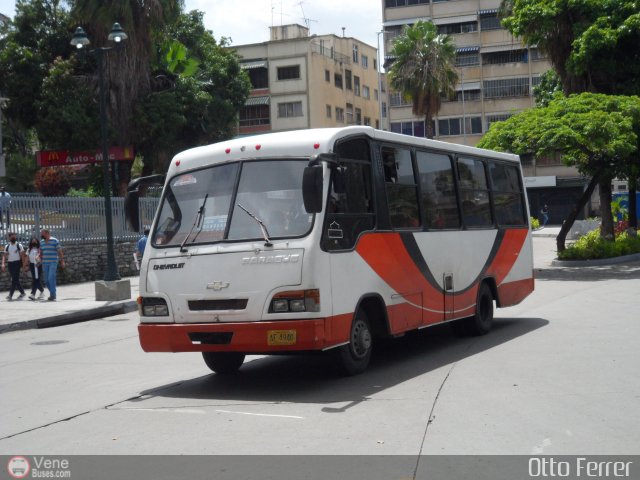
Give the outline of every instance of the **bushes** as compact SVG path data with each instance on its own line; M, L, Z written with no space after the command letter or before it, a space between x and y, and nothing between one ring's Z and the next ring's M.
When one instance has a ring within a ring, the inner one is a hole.
M530 222L531 228L532 230L536 230L540 228L540 222L537 218L533 217L530 217Z
M68 166L64 166L60 167L50 167L39 169L35 175L34 184L37 190L44 196L64 196L69 190L71 186L70 178L75 174L74 170Z
M595 229L582 237L563 251L558 253L559 260L582 260L607 258L640 253L640 237L630 235L625 231L616 236L614 241L603 239L600 235L599 229Z

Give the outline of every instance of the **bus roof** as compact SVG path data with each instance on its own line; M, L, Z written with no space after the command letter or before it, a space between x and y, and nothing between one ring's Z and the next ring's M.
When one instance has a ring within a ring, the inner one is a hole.
M473 155L518 162L520 158L516 155L434 140L398 134L361 126L352 126L341 128L330 128L312 129L278 132L237 138L205 146L198 147L181 152L175 156L167 174L171 176L176 173L176 169L182 170L196 168L218 163L256 158L304 157L331 152L335 142L341 138L359 135L365 135L378 140L402 144L414 147L420 147L461 154Z

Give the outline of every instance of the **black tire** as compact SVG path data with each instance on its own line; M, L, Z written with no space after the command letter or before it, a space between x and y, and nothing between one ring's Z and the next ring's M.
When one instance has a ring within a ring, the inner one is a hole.
M491 290L486 282L480 285L477 296L476 307L476 312L474 316L459 320L453 323L454 331L458 334L469 336L478 336L487 334L492 328L494 308L493 302L494 300Z
M202 352L203 359L208 367L214 372L218 374L228 374L237 372L243 363L245 358L245 354L236 352Z
M352 376L363 372L367 367L370 361L373 344L373 338L371 328L366 314L361 308L356 314L352 322L349 343L337 348L334 353L338 368L345 375Z

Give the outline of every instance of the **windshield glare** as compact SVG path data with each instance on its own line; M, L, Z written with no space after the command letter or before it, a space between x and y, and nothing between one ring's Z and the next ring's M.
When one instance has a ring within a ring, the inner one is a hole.
M241 205L263 222L271 239L303 236L309 232L314 216L305 212L301 189L303 172L307 162L303 160L276 160L227 164L187 173L172 178L168 185L152 240L154 246L178 246L187 238L185 246L229 240L238 241L264 238L258 222L236 205ZM237 194L234 189L240 167L241 171ZM197 211L204 206L200 219Z

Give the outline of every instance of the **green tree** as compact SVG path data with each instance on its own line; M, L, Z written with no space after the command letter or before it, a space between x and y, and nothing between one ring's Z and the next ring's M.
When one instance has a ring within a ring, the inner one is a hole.
M548 106L549 102L558 94L562 94L562 87L559 78L554 70L549 70L540 76L540 83L533 88L533 93L535 98L536 106L541 107Z
M578 214L588 200L596 185L600 185L600 196L602 215L601 236L613 238L613 219L611 213L611 179L621 175L628 167L629 159L638 154L640 133L640 98L635 96L613 96L600 94L584 93L567 97L558 96L545 107L529 109L505 121L494 124L480 142L479 147L512 152L518 154L530 154L541 156L561 152L565 165L578 167L579 172L592 178L586 191L562 227L557 242L558 251L564 250L566 235Z
M437 34L437 26L430 22L419 21L412 26L406 28L401 35L395 38L390 54L394 59L388 73L389 83L392 88L402 93L404 97L411 101L414 114L424 116L426 133L427 138L433 138L434 134L432 122L434 117L440 109L442 95L451 96L458 79L454 66L456 54L455 46L450 36Z

